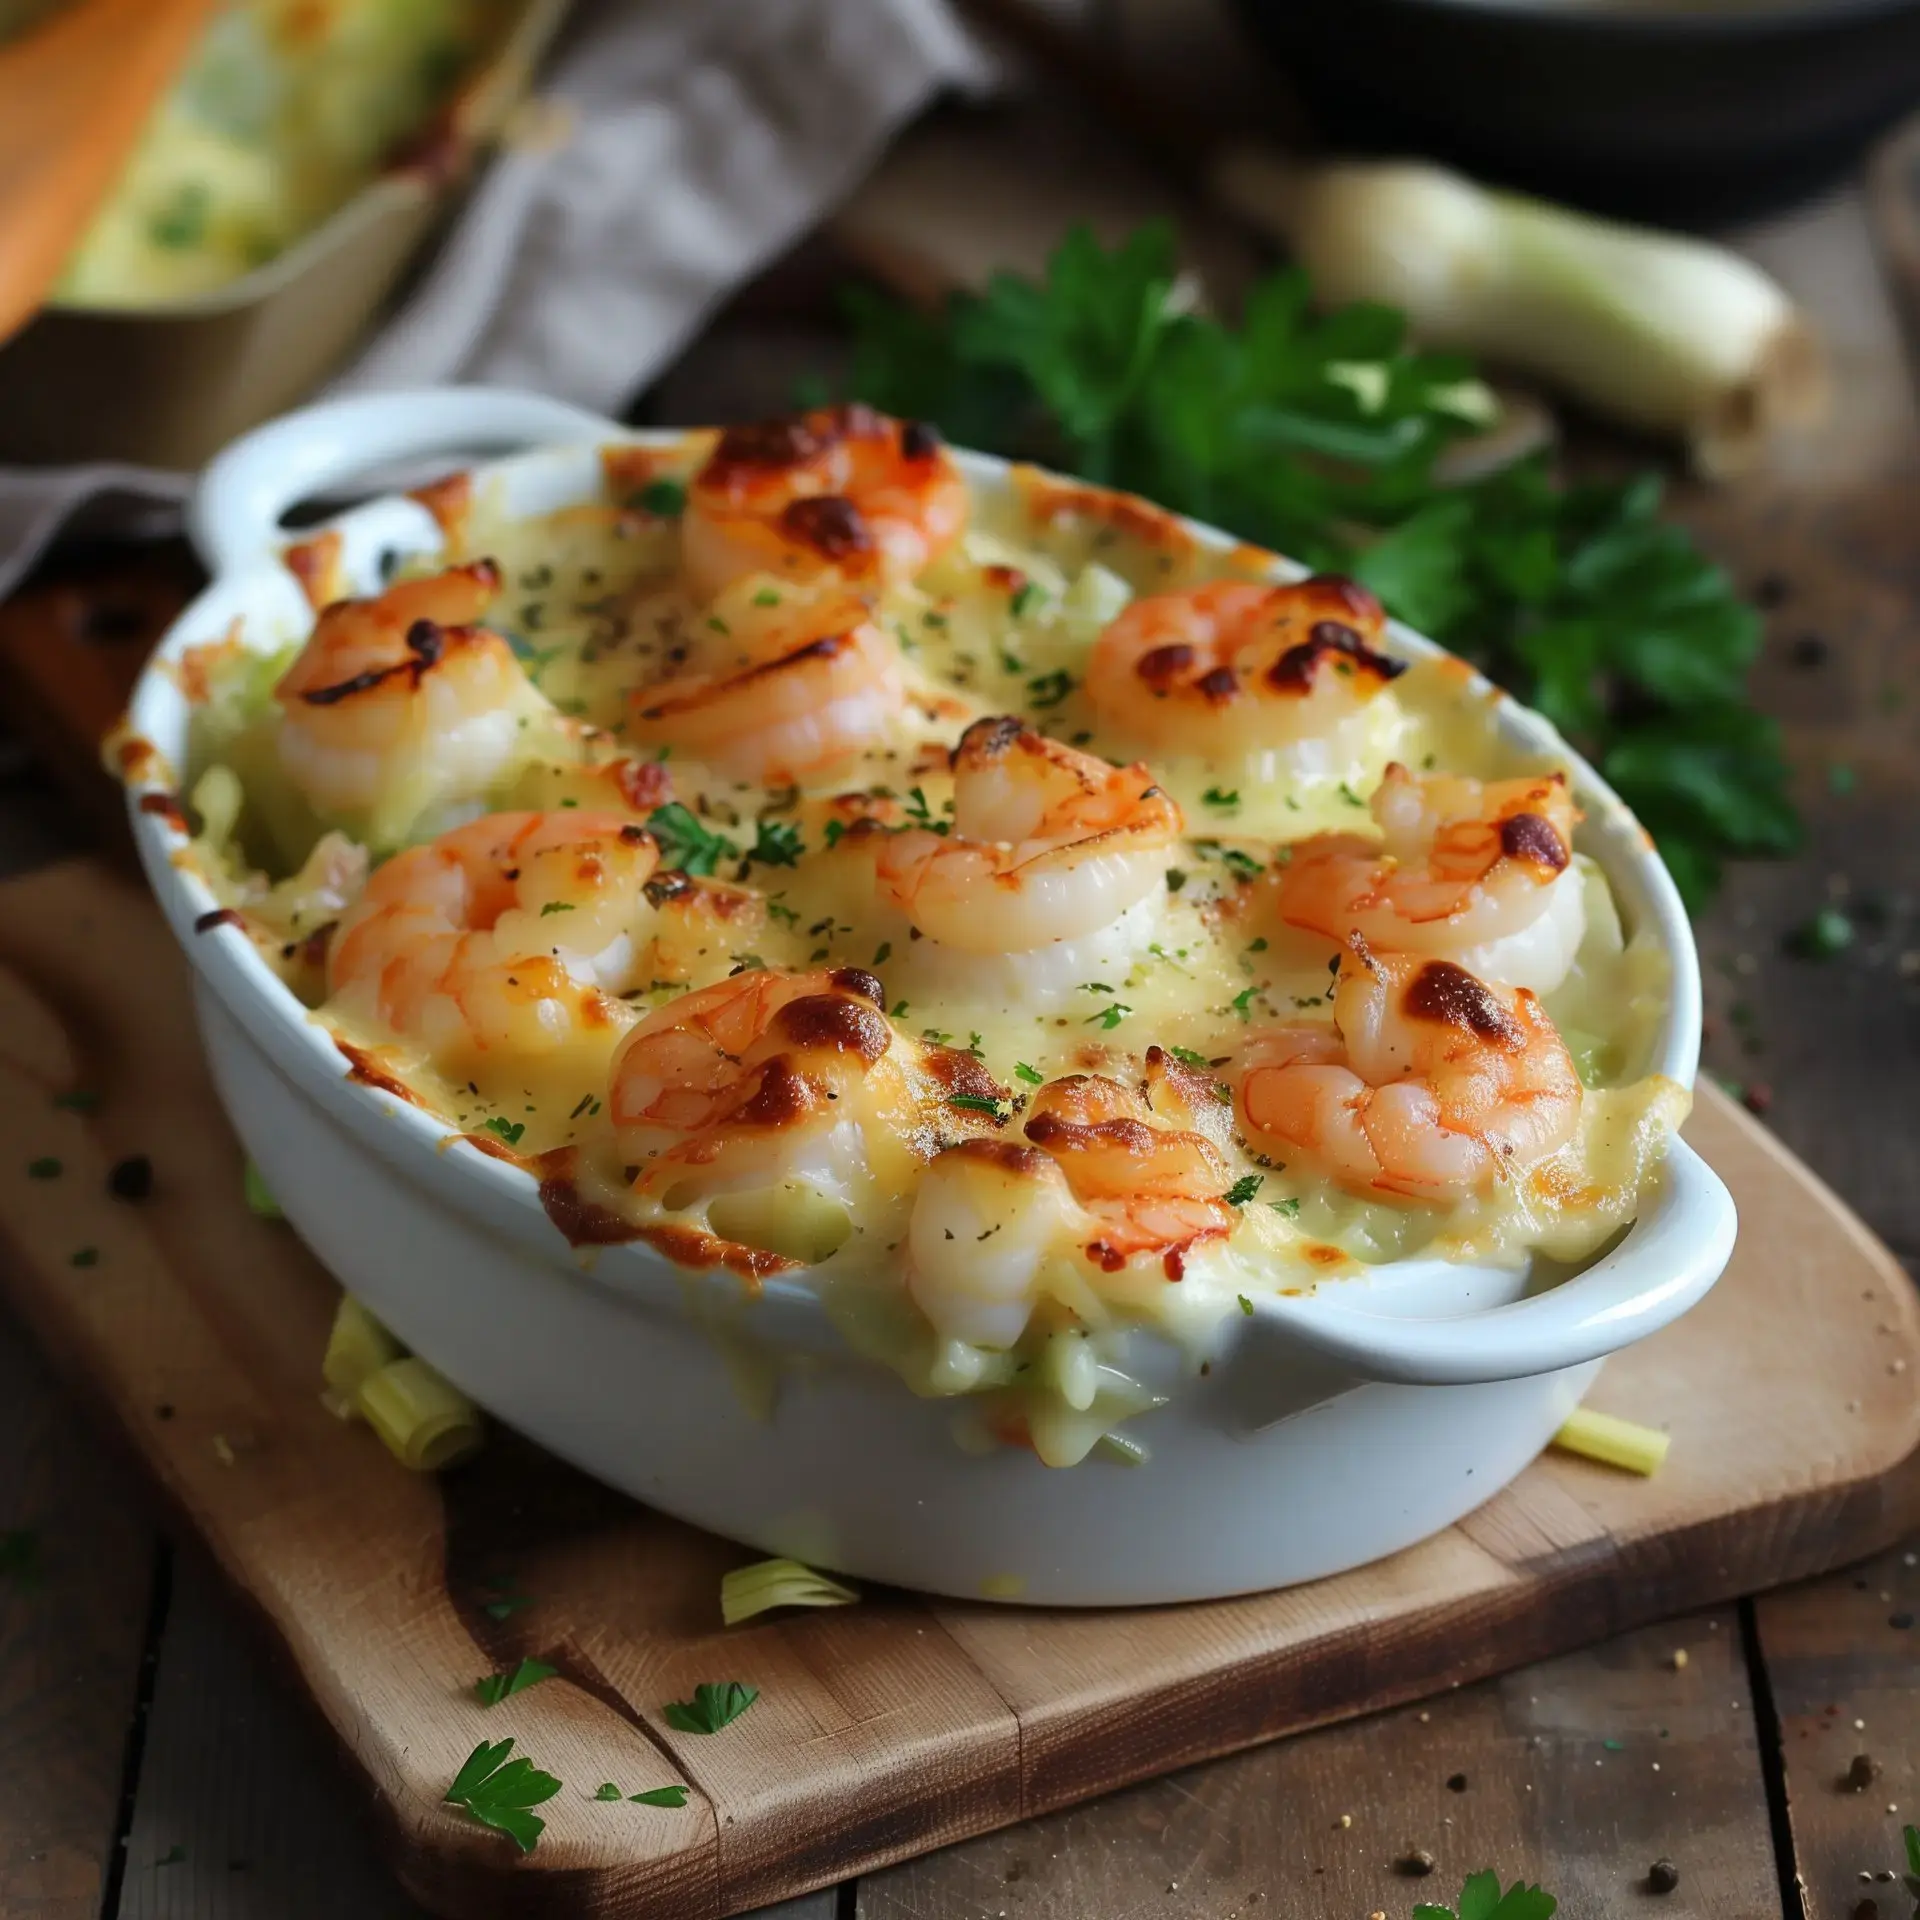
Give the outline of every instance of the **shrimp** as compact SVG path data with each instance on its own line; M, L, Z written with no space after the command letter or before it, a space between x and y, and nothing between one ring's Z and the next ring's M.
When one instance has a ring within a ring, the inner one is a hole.
M857 600L835 595L794 607L785 617L755 627L729 658L636 690L631 696L627 737L639 745L670 745L728 777L768 783L790 783L884 741L906 698L899 652Z
M1225 581L1137 599L1109 624L1094 644L1083 689L1098 716L1128 737L1153 749L1237 760L1282 750L1296 773L1342 775L1352 760L1357 729L1372 701L1405 667L1376 649L1385 618L1375 597L1349 580L1316 575L1291 586Z
M636 985L645 951L637 933L650 913L645 887L658 862L658 847L645 829L616 815L563 810L488 815L397 855L376 869L356 903L342 918L328 953L328 983L334 1010L420 1044L444 1071L473 1072L497 1052L505 1065L612 1040L626 1014L612 997Z
M902 423L855 404L727 429L691 484L682 528L684 572L695 596L709 600L730 582L757 573L798 580L832 576L866 591L911 578L954 544L966 525L969 502L965 483L934 428L922 423Z
M399 583L374 598L337 601L323 609L307 642L274 690L284 716L278 735L281 763L292 782L321 814L343 819L371 817L376 841L394 841L431 807L477 799L508 770L518 751L523 720L549 710L502 637L474 624L500 585L497 567L484 559L429 578Z
M1571 832L1578 817L1563 773L1486 783L1450 774L1417 776L1398 763L1390 764L1371 802L1382 843L1347 834L1320 834L1298 843L1272 882L1281 920L1339 942L1357 931L1375 951L1449 955L1470 973L1497 984L1550 992L1566 977L1585 932L1583 882L1571 863Z
M1104 1076L1068 1076L1040 1089L1025 1125L1028 1147L1004 1140L971 1140L948 1148L933 1160L923 1176L909 1225L909 1292L942 1336L1004 1350L1020 1338L1044 1287L1049 1263L1076 1256L1101 1273L1115 1273L1141 1254L1158 1257L1168 1280L1180 1280L1192 1247L1231 1234L1236 1215L1226 1199L1231 1177L1221 1150L1205 1135L1168 1126L1132 1091Z
M1333 1023L1282 1027L1258 1036L1240 1062L1239 1111L1251 1139L1277 1154L1315 1161L1345 1187L1370 1195L1446 1206L1468 1197L1553 1153L1573 1135L1581 1109L1582 1087L1565 1044L1531 991L1492 988L1454 962L1421 955L1374 954L1358 934L1351 936L1335 985Z
M626 1036L612 1065L609 1114L635 1189L673 1209L724 1192L797 1180L846 1200L867 1163L862 1127L874 1104L867 1097L897 1038L884 1012L884 991L871 974L852 968L797 973L759 967L680 996L647 1016Z
M899 832L856 827L847 838L874 851L876 887L923 934L951 949L973 955L1023 953L1074 940L1108 926L1163 885L1167 854L1184 830L1181 811L1142 764L1119 768L1046 738L1015 717L981 719L966 730L951 757L955 780L952 832L914 826Z

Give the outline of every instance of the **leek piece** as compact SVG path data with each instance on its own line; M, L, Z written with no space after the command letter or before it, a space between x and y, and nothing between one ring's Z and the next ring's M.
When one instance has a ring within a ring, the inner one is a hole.
M1344 163L1303 167L1262 148L1229 151L1215 167L1212 185L1236 213L1288 242L1327 305L1369 301L1401 308L1420 343L1484 356L1525 370L1619 420L1685 441L1700 472L1718 478L1754 463L1774 428L1818 418L1827 382L1818 337L1784 291L1749 260L1705 241L1604 222L1552 205L1486 189L1452 172L1418 163Z
M270 1220L284 1220L284 1213L254 1163L250 1159L245 1162L243 1179L244 1195L249 1210L257 1217Z
M405 1348L352 1294L343 1294L337 1308L320 1371L330 1392L352 1403L368 1377L403 1357Z
M380 1367L363 1381L357 1395L358 1407L390 1452L404 1465L416 1471L437 1471L477 1450L483 1436L478 1408L419 1357L409 1356Z
M189 797L191 808L200 821L199 840L215 853L224 850L233 837L242 809L244 797L241 781L231 767L217 762L207 768L192 789Z
M1670 1446L1670 1435L1647 1426L1582 1407L1577 1409L1552 1439L1553 1446L1641 1475L1650 1476L1662 1465Z
M723 1623L730 1626L777 1607L833 1607L857 1603L859 1594L795 1560L773 1559L734 1569L722 1577L720 1598Z

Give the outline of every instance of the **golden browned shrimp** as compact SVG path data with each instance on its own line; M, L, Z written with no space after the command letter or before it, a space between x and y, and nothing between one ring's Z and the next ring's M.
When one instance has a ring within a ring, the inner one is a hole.
M795 581L831 576L862 589L912 577L957 540L969 512L966 485L934 429L921 423L900 423L858 403L727 429L690 487L683 525L683 562L689 586L699 598L710 599L735 579L763 573Z
M704 661L688 673L638 689L631 696L627 737L639 745L668 745L732 778L772 783L793 782L884 741L905 700L905 686L897 646L869 617L860 601L831 594L817 601L796 602L777 618L756 624L736 645L707 649Z
M618 816L571 809L487 815L384 862L340 922L327 957L333 1010L421 1045L442 1069L466 1073L496 1054L505 1062L549 1056L579 1043L604 1046L618 1029L626 1011L609 998L634 986L646 949L637 933L652 916L644 889L658 862L657 845L643 828Z
M1299 842L1272 881L1281 919L1340 943L1357 931L1374 951L1446 955L1482 979L1548 993L1566 977L1586 928L1581 878L1572 868L1572 834L1577 815L1563 773L1487 783L1451 774L1416 775L1394 762L1370 802L1383 836L1379 843L1351 834L1320 834Z
M1552 1154L1573 1135L1581 1110L1582 1086L1565 1044L1531 991L1494 989L1451 961L1416 955L1373 954L1357 934L1351 938L1334 990L1334 1021L1277 1028L1256 1037L1239 1061L1239 1108L1250 1138L1277 1156L1317 1163L1343 1185L1371 1196L1448 1206Z
M373 822L367 833L379 844L395 839L431 807L477 799L510 766L526 717L549 710L502 637L474 623L499 587L498 569L484 559L429 578L402 582L372 598L337 601L321 611L311 637L274 690L285 716L278 736L281 762L292 782L323 816Z
M1106 628L1094 645L1083 691L1100 717L1130 740L1159 751L1243 762L1251 756L1283 750L1295 772L1345 777L1357 721L1405 664L1377 651L1385 616L1371 593L1347 580L1317 576L1291 586L1222 582L1136 599Z
M966 1141L939 1154L925 1170L911 1217L909 1291L941 1335L1000 1349L1018 1341L1039 1298L1049 1262L1065 1258L1113 1273L1143 1254L1159 1259L1169 1280L1180 1279L1192 1248L1230 1234L1236 1214L1225 1198L1232 1180L1223 1154L1204 1134L1165 1125L1133 1092L1104 1076L1070 1076L1039 1089L1025 1126L1029 1146L998 1140Z

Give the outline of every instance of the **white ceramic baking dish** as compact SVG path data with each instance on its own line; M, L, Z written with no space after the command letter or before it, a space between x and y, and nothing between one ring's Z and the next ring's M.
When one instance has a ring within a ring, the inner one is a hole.
M600 444L636 435L535 395L447 390L327 403L261 428L215 460L202 480L190 523L215 579L172 628L135 690L129 724L161 755L132 786L133 828L154 889L194 968L198 1013L215 1082L242 1140L302 1238L397 1334L499 1417L590 1473L661 1509L755 1547L847 1573L948 1594L1069 1605L1141 1604L1219 1596L1312 1579L1388 1554L1439 1530L1498 1491L1531 1460L1590 1386L1605 1356L1656 1331L1700 1299L1726 1266L1736 1229L1730 1196L1692 1149L1677 1141L1636 1225L1586 1270L1530 1294L1527 1274L1414 1259L1226 1318L1204 1373L1159 1336L1134 1334L1129 1366L1171 1397L1132 1425L1148 1461L1051 1470L1026 1451L966 1452L954 1439L955 1402L915 1398L894 1374L846 1348L801 1276L773 1279L756 1300L729 1274L683 1272L644 1244L576 1252L547 1220L530 1174L461 1143L425 1112L352 1080L337 1048L230 925L195 931L216 901L176 859L179 829L138 799L185 760L188 707L162 664L240 618L257 647L303 633L312 617L278 555L286 507L386 462L556 443L484 469L519 514L601 495ZM1566 759L1587 815L1580 842L1604 866L1629 924L1651 927L1672 960L1672 1003L1654 1050L1657 1071L1692 1082L1701 1014L1696 954L1683 905L1638 824L1540 719L1505 701L1493 721L1512 740ZM347 578L370 591L384 550L436 550L441 534L419 505L393 496L339 517ZM977 490L1006 485L1002 462L958 456ZM1392 646L1415 657L1433 646L1396 626Z

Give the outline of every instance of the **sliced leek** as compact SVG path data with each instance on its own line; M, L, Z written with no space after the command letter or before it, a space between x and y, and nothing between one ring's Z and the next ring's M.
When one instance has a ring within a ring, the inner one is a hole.
M357 1396L358 1407L381 1440L402 1464L416 1471L438 1471L478 1449L483 1437L480 1415L474 1404L420 1358L411 1356L386 1364L363 1381Z
M352 1294L341 1295L320 1369L329 1392L350 1404L356 1402L361 1388L370 1377L404 1356L405 1348Z
M272 1220L284 1219L284 1213L253 1162L249 1160L245 1163L243 1179L244 1197L249 1210L257 1217Z
M724 1575L721 1582L721 1609L724 1623L729 1626L778 1607L833 1607L857 1603L860 1594L800 1563L789 1559L772 1559L737 1568Z
M1827 390L1818 337L1784 291L1752 262L1705 241L1612 224L1515 195L1491 192L1450 171L1415 163L1344 163L1304 168L1263 149L1236 149L1214 171L1214 188L1240 215L1287 241L1328 305L1374 300L1405 310L1415 337L1431 346L1459 349L1523 369L1616 418L1685 440L1700 471L1718 477L1753 463L1774 427L1817 416Z
M1670 1435L1647 1426L1582 1407L1576 1410L1553 1438L1553 1446L1632 1472L1650 1477L1663 1464L1670 1446Z

